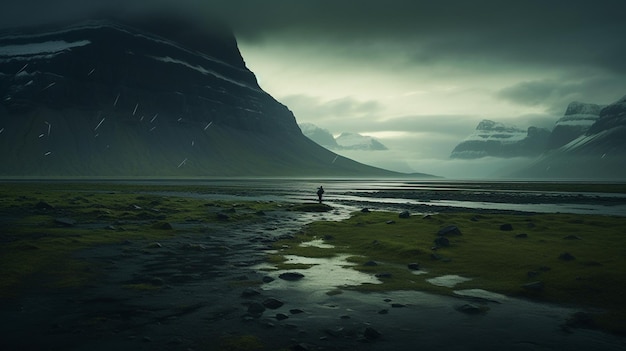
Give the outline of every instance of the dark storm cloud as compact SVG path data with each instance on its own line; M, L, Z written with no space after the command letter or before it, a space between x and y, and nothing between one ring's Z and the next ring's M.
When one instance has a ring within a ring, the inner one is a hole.
M498 60L514 63L578 65L602 66L618 72L626 72L622 59L626 54L626 45L622 37L626 31L626 23L623 19L626 3L622 0L554 0L550 1L536 0L517 1L485 0L472 1L460 0L427 1L409 0L380 1L376 0L345 1L327 0L204 0L138 0L134 1L102 0L85 1L81 0L14 0L0 4L2 26L16 25L59 18L88 16L98 11L176 11L199 17L211 15L222 17L233 27L238 37L246 41L283 40L287 43L326 43L360 55L358 47L396 52L406 58L407 64L453 60L476 65ZM383 42L390 45L375 45Z

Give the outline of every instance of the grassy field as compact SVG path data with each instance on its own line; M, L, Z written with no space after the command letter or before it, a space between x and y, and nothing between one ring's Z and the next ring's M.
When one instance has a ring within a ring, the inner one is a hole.
M594 311L594 325L621 334L626 333L626 303L623 298L626 287L626 218L589 215L549 214L508 215L455 213L399 218L398 213L386 212L357 212L350 219L339 222L325 221L312 223L292 240L275 243L279 253L270 259L274 262L282 262L282 255L297 255L309 257L327 257L340 253L352 254L351 261L358 263L355 269L373 274L383 274L383 284L360 285L357 289L367 291L411 289L449 295L458 289L482 289L511 296L588 308ZM457 275L472 279L451 288L432 285L427 279L444 275ZM449 246L433 250L439 229L452 225L460 229L461 235L449 236ZM300 247L299 243L321 238L335 248ZM411 263L418 263L424 274L417 275L406 266ZM523 285L540 281L541 289L529 289ZM503 224L510 224L513 230L501 230ZM378 265L363 265L374 260ZM280 268L290 268L288 264Z
M190 197L152 195L157 192L168 191L202 193L210 190L202 187L120 185L88 183L67 184L60 183L12 183L0 184L0 266L2 273L0 280L0 297L13 296L28 288L57 288L81 286L93 278L95 271L82 260L73 259L72 255L79 250L104 244L121 243L125 241L156 241L174 237L182 232L193 235L193 226L185 226L184 230L177 229L181 223L190 224L224 223L249 223L263 220L263 210L271 210L283 205L271 202L242 202L206 200Z

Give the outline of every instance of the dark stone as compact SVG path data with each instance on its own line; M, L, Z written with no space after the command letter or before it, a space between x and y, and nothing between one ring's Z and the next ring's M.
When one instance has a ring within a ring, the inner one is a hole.
M379 311L378 310L378 314L385 315L383 314L388 314L389 310L388 312L388 309L383 309Z
M398 303L392 303L391 306L393 308L402 308L406 307L406 305Z
M410 269L413 270L419 270L420 268L420 267L419 263L410 263L406 266Z
M364 208L360 211L363 213L368 213L371 211L367 208Z
M279 275L280 280L281 279L289 281L295 281L304 278L304 275L300 273L296 272L286 272Z
M392 274L391 273L383 272L385 273L381 273L375 274L375 277L380 278L391 278L392 276Z
M471 304L468 303L457 307L456 310L463 313L470 314L479 314L484 313L486 312L486 308L478 306Z
M421 218L423 219L430 220L433 218L432 216L428 214L429 215L425 215Z
M525 233L519 233L521 234L517 234L516 233L515 238L528 238L528 235Z
M439 236L441 237L437 237L434 241L435 245L439 247L446 247L450 246L450 242L448 238L443 236Z
M513 226L511 224L508 223L500 225L500 230L505 231L511 231L513 230Z
M387 222L386 220L386 224L395 224L396 222L392 220L388 220Z
M565 252L560 255L559 256L558 258L562 260L567 261L575 260L575 257L569 253L567 252Z
M410 217L410 215L409 211L403 211L399 214L399 218L405 218L405 219Z
M367 340L371 340L378 339L381 335L381 333L374 329L370 327L367 327L364 332L363 335Z
M462 235L461 231L460 230L457 226L454 225L450 225L443 228L438 231L437 235L441 236L445 236Z
M54 206L53 206L48 203L44 201L39 201L35 206L36 209L41 210L53 210L54 208Z
M261 304L256 302L252 302L254 303L249 304L247 309L248 313L252 314L253 315L258 315L262 314L265 310L266 308Z
M230 219L231 218L227 215L223 213L218 213L217 215L217 219L221 221L226 221Z
M275 280L275 279L269 276L264 276L262 279L263 282L265 283L269 283Z
M522 285L523 288L529 290L534 291L538 291L536 292L542 291L544 287L544 283L540 281L537 281L533 282Z
M284 320L289 318L289 316L285 314L281 313L279 313L275 315L276 319L280 321L280 320Z
M59 224L66 227L71 227L75 225L76 223L77 222L73 219L69 218L55 218L55 223Z
M268 298L262 303L264 307L271 309L275 309L279 308L285 304L281 301L274 298Z
M291 309L288 311L292 314L299 314L304 313L304 311L300 309Z
M241 294L241 297L248 298L260 295L260 292L254 289L250 288L246 288Z
M368 261L363 264L365 266L378 266L378 263L374 261Z

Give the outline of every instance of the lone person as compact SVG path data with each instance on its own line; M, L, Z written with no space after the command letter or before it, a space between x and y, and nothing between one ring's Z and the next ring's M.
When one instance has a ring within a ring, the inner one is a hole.
M322 201L322 197L324 193L324 190L322 186L320 186L317 190L317 192L319 203L323 202Z

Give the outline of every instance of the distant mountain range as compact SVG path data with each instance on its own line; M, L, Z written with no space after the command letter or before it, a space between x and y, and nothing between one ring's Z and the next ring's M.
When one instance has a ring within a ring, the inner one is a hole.
M455 147L449 157L454 158L474 159L488 156L505 158L518 157L535 157L532 163L514 170L505 171L507 177L542 178L567 178L620 179L626 178L626 96L618 101L607 106L587 103L573 102L568 106L563 117L557 121L552 131L530 126L526 131L489 120L484 120L479 123L475 132Z
M164 17L96 20L34 28L21 28L0 33L0 176L215 176L399 176L403 174L368 166L338 155L320 146L303 135L290 111L261 89L253 73L246 68L231 30L214 22L202 27L180 20Z
M370 136L365 136L358 133L350 132L344 132L335 138L327 129L320 128L313 124L307 123L301 123L299 125L304 135L314 141L318 144L332 150L369 150L373 151L380 150L387 150L388 148L376 139Z

